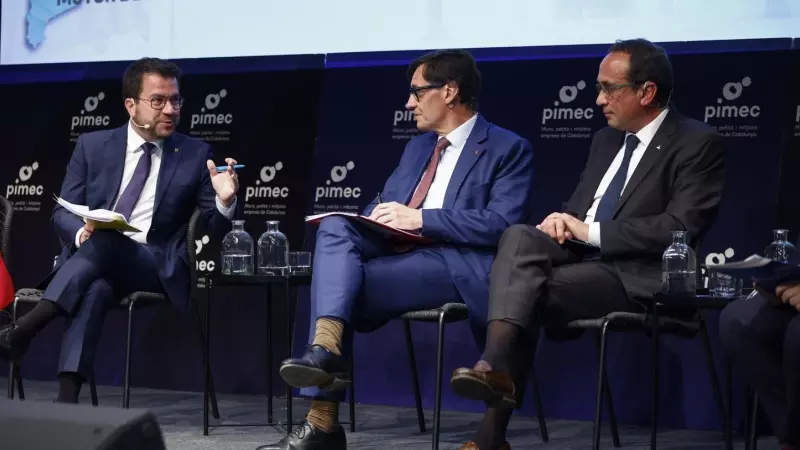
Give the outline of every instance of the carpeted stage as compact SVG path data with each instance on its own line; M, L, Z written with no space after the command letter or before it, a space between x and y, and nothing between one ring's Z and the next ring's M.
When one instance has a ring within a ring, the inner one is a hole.
M147 409L156 414L170 450L254 450L257 446L279 440L285 432L280 426L211 428L209 437L202 436L202 393L155 390L135 387L132 391L131 407ZM356 409L356 433L348 433L348 449L397 449L412 450L431 449L431 430L423 434L418 431L416 412L412 409L357 404ZM547 420L550 443L542 443L536 417L516 417L512 422L509 437L513 449L539 449L558 450L591 448L592 423L558 420ZM223 424L257 423L266 421L266 402L264 397L220 395L219 404ZM720 432L681 430L662 430L659 435L659 449L724 449ZM479 414L443 411L441 449L458 449L461 444L469 439L480 418ZM649 428L621 426L620 432L623 449L645 449L649 443ZM52 402L56 395L57 385L53 382L25 381L26 401ZM98 386L99 403L104 406L121 405L122 393L121 387ZM302 420L308 406L307 400L298 399L293 402L295 421ZM275 399L275 413L278 420L286 415L282 399ZM602 448L613 449L608 429L604 427ZM762 438L760 448L777 448L777 443L771 438ZM741 434L734 436L736 449L744 448ZM428 427L432 426L432 410L425 410ZM89 405L88 387L80 402ZM341 419L347 421L347 407L343 405ZM0 377L0 386L6 387L6 379ZM0 401L11 401L3 396Z

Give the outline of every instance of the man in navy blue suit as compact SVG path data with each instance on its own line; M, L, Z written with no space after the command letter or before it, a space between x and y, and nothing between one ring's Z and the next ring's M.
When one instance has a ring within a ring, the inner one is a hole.
M0 359L17 360L23 356L32 338L56 317L66 317L68 325L62 342L59 370L60 387L57 401L77 404L81 385L91 373L95 350L105 314L111 305L134 291L164 293L178 309L190 309L188 258L185 239L187 225L195 208L200 208L212 234L221 236L230 229L230 220L235 212L238 183L233 167L235 160L227 158L228 169L218 173L207 144L176 133L183 101L178 87L179 69L174 63L146 57L129 66L123 77L124 105L130 116L128 123L120 128L83 134L79 138L66 171L60 196L71 203L116 211L125 216L138 232L122 232L101 228L96 222L85 221L57 205L52 214L53 225L64 247L40 301L35 308L16 323L0 330Z
M473 57L465 51L432 52L412 62L408 69L411 87L406 107L414 113L418 128L426 133L411 139L380 195L368 205L362 214L387 225L421 234L434 242L409 249L395 245L386 238L341 217L325 217L318 229L311 290L312 315L309 350L300 358L285 360L280 368L283 379L314 399L306 421L292 434L265 449L346 449L345 433L338 422L338 406L349 379L348 359L354 331L371 331L405 312L439 307L446 303L459 302L468 305L471 323L479 343L483 340L487 315L489 274L500 237L510 225L526 222L532 193L533 153L530 144L516 134L489 123L477 112L480 75Z

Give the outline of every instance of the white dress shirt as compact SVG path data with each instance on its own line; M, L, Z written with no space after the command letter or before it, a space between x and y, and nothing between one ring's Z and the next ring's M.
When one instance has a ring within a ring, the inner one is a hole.
M601 181L594 196L592 204L587 213L584 222L589 224L589 229L588 240L590 244L599 247L601 246L600 222L594 222L594 218L601 199L620 167L624 157L625 145L624 142ZM624 185L621 193L623 192L636 168L667 114L670 109L666 108L654 120L634 134L639 139L639 143L632 153ZM648 151L660 151L656 147ZM625 138L627 138L631 133L626 133Z
M423 209L441 209L443 205L444 199L448 185L460 155L473 128L477 120L477 114L471 118L445 136L444 137L451 143L442 152L432 183L421 207Z
M156 188L163 152L164 140L152 141L156 148L151 151L151 162L150 171L142 190L141 194L128 220L132 226L143 231L137 232L127 231L123 233L141 244L147 244L146 238L152 222L156 192ZM146 141L134 131L129 121L127 135L127 145L123 173L119 191L111 210L113 210L132 178L140 158L144 152L141 147ZM235 210L236 198L229 207L224 207L216 196L216 205L221 214L230 220ZM80 228L76 234L75 245L80 247L80 237L84 228Z

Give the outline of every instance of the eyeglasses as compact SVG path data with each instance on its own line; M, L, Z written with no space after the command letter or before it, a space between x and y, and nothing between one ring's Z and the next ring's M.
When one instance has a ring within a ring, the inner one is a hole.
M158 110L162 109L166 106L167 100L171 104L173 109L178 110L181 108L184 102L184 98L180 96L175 96L168 98L161 96L154 96L150 99L138 98L139 100L146 101L150 103L151 108Z
M445 83L435 83L421 86L410 86L409 91L410 95L413 95L416 101L420 101L420 93L426 90L433 89L441 88Z
M612 94L621 89L628 87L633 87L637 85L635 83L619 84L601 83L596 83L596 88L598 95L602 92L607 96Z

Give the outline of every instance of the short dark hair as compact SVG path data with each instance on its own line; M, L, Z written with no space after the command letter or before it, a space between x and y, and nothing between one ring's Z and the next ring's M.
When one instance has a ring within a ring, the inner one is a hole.
M645 39L619 40L610 47L609 53L618 52L629 54L630 60L628 78L630 82L637 86L649 81L657 85L657 92L654 99L658 107L663 108L667 106L671 98L674 86L672 66L665 50L661 47Z
M418 67L424 64L423 77L431 83L444 84L454 82L459 88L458 100L469 107L474 111L478 111L478 97L481 86L481 76L475 60L467 50L440 50L427 53L411 62L407 70L407 76L410 81Z
M181 71L177 65L171 62L157 58L144 57L131 64L126 70L123 76L123 84L122 89L123 99L132 98L137 100L141 93L144 74L157 74L165 78L174 78L179 79L181 75Z

